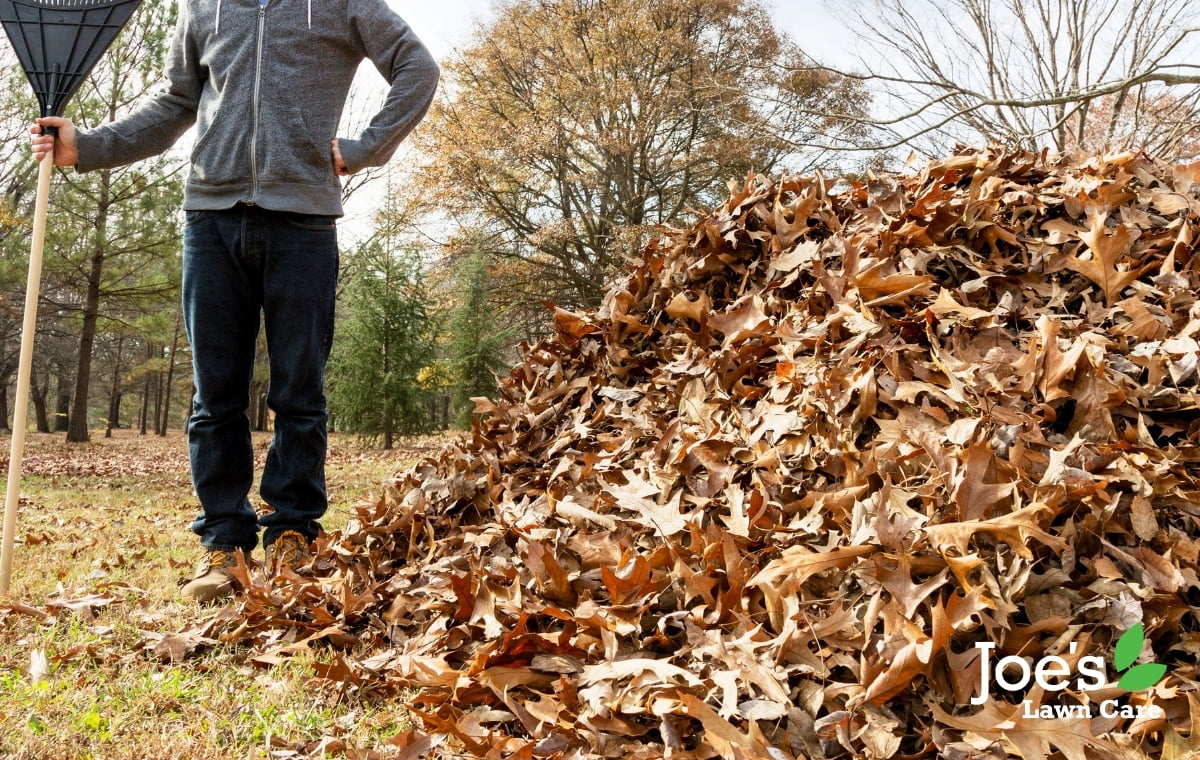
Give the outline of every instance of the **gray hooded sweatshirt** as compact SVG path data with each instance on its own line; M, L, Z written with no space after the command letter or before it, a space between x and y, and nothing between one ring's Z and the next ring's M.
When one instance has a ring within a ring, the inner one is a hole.
M220 210L244 201L277 211L341 216L341 186L332 164L331 147L355 73L362 59L370 59L391 86L384 104L357 139L339 138L339 150L350 172L384 164L429 109L439 77L438 65L405 22L390 9L386 0L187 0L181 6L166 73L169 85L123 118L93 130L78 132L78 172L127 164L165 151L195 123L197 129L183 204L186 210Z

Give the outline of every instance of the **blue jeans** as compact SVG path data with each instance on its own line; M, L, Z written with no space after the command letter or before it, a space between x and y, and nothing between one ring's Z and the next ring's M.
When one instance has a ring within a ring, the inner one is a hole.
M203 511L191 526L206 549L253 550L261 527L264 545L270 545L283 530L295 530L314 539L328 505L324 469L327 444L324 372L332 341L338 262L335 217L275 212L242 205L224 211L188 211L184 235L182 295L186 328L192 351L195 394L188 430L193 485ZM254 475L254 455L248 414L260 317L265 328L270 377L266 402L274 414L274 435L264 467L259 493L272 510L259 518L248 498Z

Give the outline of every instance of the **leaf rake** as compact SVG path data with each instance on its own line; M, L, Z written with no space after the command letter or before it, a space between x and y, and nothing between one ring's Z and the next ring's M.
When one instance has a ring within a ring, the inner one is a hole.
M0 21L14 49L39 102L41 116L60 116L66 104L136 10L141 0L0 0ZM12 570L14 537L24 446L33 349L50 183L53 167L53 151L44 156L39 167L21 342L0 556L0 597L8 593ZM42 128L45 133L52 134L52 128Z

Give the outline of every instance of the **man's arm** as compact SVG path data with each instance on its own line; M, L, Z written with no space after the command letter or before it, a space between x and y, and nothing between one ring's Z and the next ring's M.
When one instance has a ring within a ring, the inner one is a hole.
M363 41L366 54L391 86L382 107L357 139L337 139L335 158L339 155L346 174L351 174L369 166L381 166L389 160L403 140L424 117L432 102L440 76L440 69L430 53L408 25L382 0L349 0L351 22Z
M181 3L178 19L169 51L166 72L169 84L166 90L153 95L126 116L92 130L79 130L75 138L78 156L74 166L81 172L124 165L162 153L170 147L194 124L204 77L199 62L199 55L189 31L189 20L186 3Z

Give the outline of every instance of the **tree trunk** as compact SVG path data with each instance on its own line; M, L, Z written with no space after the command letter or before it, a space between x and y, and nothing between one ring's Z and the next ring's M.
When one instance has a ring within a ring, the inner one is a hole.
M173 338L167 372L164 408L161 426L157 431L158 436L166 436L170 409L171 394L176 363L176 359L180 336L181 318L181 312L177 311L175 319Z
M141 407L139 431L140 435L146 435L148 430L147 420L150 392L150 378L148 374L145 380L142 395L142 403Z
M393 447L393 401L389 399L381 399L383 406L382 430L383 436L383 449L390 451ZM388 335L385 339L382 346L382 363L383 377L387 377L390 371L391 345L392 336ZM389 266L387 277L391 278L391 271Z
M118 342L113 370L112 385L109 401L108 421L105 434L105 438L111 438L113 429L120 427L120 407L122 395L121 390L121 367L124 332L118 335Z
M257 430L264 432L271 429L271 418L269 406L267 402L267 385L260 391L259 404L259 416Z
M162 425L163 407L163 374L159 372L154 373L155 381L155 386L154 393L155 397L154 408L154 429L156 436Z
M74 399L67 434L67 442L85 442L89 440L88 421L89 396L92 355L98 323L100 294L104 261L106 256L109 197L110 170L103 170L90 269L88 277L79 346L78 366Z
M248 416L251 421L252 430L261 430L260 424L259 407L259 382L256 380L252 380L250 388L249 399L249 407L247 411Z
M148 427L147 422L149 407L149 401L151 393L151 381L152 373L147 372L145 378L143 385L141 410L140 414L139 433L143 436L147 434ZM146 359L148 360L153 357L154 347L152 342L147 342L146 347Z
M102 251L98 251L93 254L92 270L89 279L79 345L79 354L74 397L69 419L66 441L71 442L85 442L89 441L88 416L92 354L98 322L99 296L99 276L102 269L103 255Z
M54 432L66 432L68 428L68 421L71 403L70 389L71 385L71 379L60 367L57 382L57 392L55 418L53 425Z
M48 375L44 384L38 384L36 375L31 375L30 388L31 397L35 410L36 428L39 433L51 433L47 407L47 401L49 380Z
M8 425L8 390L7 383L0 383L0 428L9 432L12 430Z
M268 430L269 410L266 399L269 381L254 380L251 385L250 408L248 412L252 425L253 430L260 432Z

